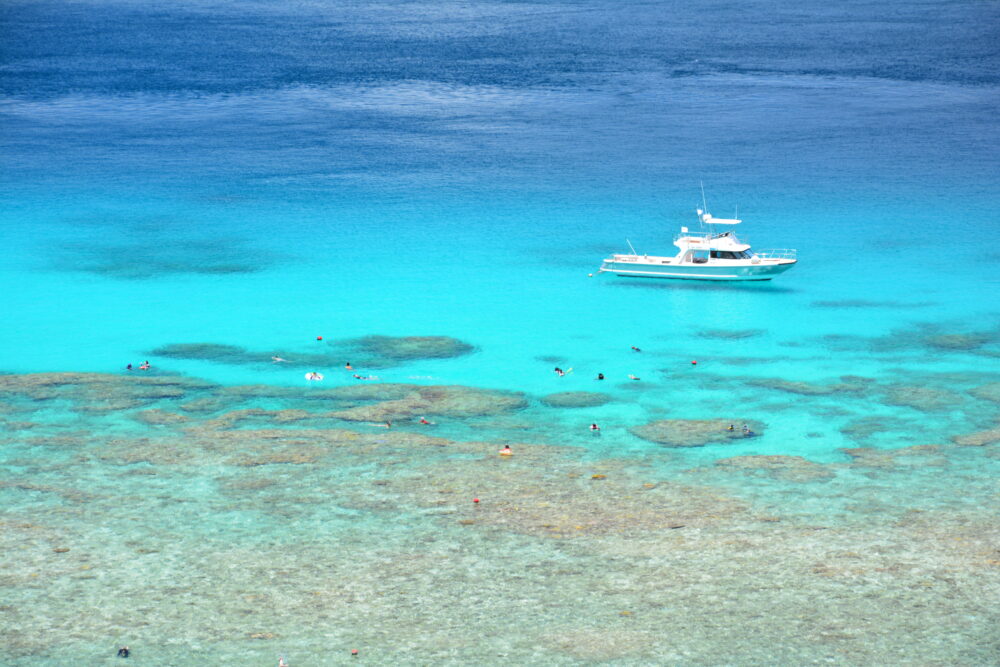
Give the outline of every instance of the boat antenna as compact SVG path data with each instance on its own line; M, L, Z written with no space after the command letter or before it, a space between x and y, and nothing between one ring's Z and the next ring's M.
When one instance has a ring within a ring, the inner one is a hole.
M626 241L632 251L633 255L638 256L638 252L635 249L628 238Z
M703 204L703 211L707 213L708 212L706 199L705 194L703 181L700 181L701 192L702 196Z

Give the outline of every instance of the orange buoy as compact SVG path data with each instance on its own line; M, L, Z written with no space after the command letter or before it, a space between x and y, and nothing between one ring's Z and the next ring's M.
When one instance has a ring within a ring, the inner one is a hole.
M358 649L352 649L351 651L351 655L353 656L357 656L359 653Z

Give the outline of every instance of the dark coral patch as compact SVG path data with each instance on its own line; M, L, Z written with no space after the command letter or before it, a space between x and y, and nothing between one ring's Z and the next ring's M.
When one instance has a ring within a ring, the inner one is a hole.
M703 338L725 340L737 340L755 337L762 335L766 331L759 329L735 330L729 330L718 329L714 330L702 330L697 335Z
M978 398L996 403L1000 403L1000 382L996 382L976 387L969 391L974 396Z
M604 405L612 400L612 397L606 394L597 392L576 391L574 392L560 392L551 394L544 396L540 399L542 403L551 407L566 408L583 408L596 407Z
M706 420L666 419L631 428L633 434L643 439L673 447L693 447L745 440L746 436L741 429L745 423L755 435L762 435L765 427L760 422L735 419L731 420ZM733 425L733 431L728 429Z
M161 237L143 238L116 243L97 243L91 242L67 243L57 246L51 262L55 269L65 271L81 271L118 279L133 280L151 279L163 276L188 274L205 275L225 275L254 273L269 268L274 258L235 239L173 240Z
M212 362L233 365L272 365L276 368L285 367L308 368L319 366L326 366L339 363L340 357L332 352L321 354L296 354L267 351L253 351L237 346L226 344L202 342L200 343L173 343L162 346L151 351L148 355L155 357ZM276 355L286 360L279 364L275 363L273 359Z
M944 411L956 407L961 401L960 396L953 392L946 390L923 386L894 385L887 388L884 402L891 405L905 406L926 412Z
M399 337L379 335L371 335L339 342L333 345L344 348L343 353L349 359L353 358L367 367L385 367L420 359L445 359L458 357L475 352L475 347L457 339L445 336L405 336Z
M800 395L813 396L827 395L859 392L864 390L864 385L860 383L845 382L836 384L819 385L798 381L790 381L778 378L762 378L751 380L746 384L758 387L777 390Z
M374 404L355 407L332 413L328 416L351 421L382 422L389 420L412 418L424 415L461 418L507 414L527 407L527 400L522 393L480 389L460 386L430 386L417 388L401 398L383 401Z
M990 341L992 337L984 333L949 333L929 336L923 340L930 347L942 350L957 351L968 351L978 349Z

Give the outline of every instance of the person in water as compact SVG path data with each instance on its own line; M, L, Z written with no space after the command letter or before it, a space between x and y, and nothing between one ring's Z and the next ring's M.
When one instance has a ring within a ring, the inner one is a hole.
M590 427L591 431L596 433L600 431L600 427L595 423L592 423Z
M125 369L130 371L133 370L133 366L132 363L128 363Z
M630 374L628 376L630 380L637 381L641 379L637 376Z
M148 361L144 361L139 367L140 370L147 370L151 367Z
M287 363L289 361L285 359L278 356L272 356L271 358L273 363L279 363L283 362Z
M505 445L498 453L502 456L510 456L512 455L512 451L509 445Z
M555 367L554 370L555 373L560 376L560 377L565 375L565 371L558 367Z
M636 352L641 352L641 349L636 346L631 346L631 349Z
M129 646L123 646L118 649L117 656L123 658L128 658L130 654Z
M728 431L732 432L736 429L734 429L734 425L730 424L727 429Z
M604 380L605 378L604 374L602 373L598 373L596 380Z
M348 361L345 365L345 369L351 371L353 371L354 370L350 362Z
M427 425L431 424L431 422L430 422L423 417L421 417L419 421L420 424Z

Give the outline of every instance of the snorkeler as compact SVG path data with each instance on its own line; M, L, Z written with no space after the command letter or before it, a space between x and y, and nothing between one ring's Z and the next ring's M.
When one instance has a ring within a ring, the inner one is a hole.
M641 349L636 346L631 346L631 349L636 352L641 352Z
M604 380L605 378L604 374L602 373L598 373L596 380Z

